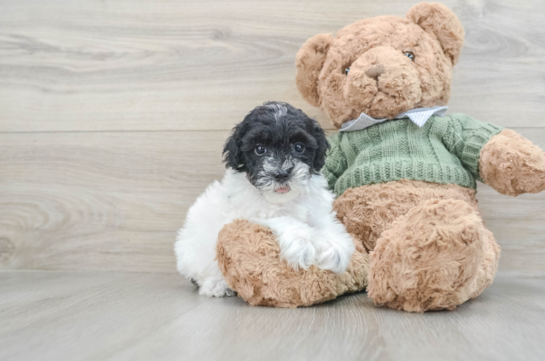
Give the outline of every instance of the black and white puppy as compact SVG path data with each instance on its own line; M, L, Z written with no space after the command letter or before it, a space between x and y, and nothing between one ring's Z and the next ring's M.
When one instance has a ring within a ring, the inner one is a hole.
M338 273L344 272L354 251L354 245L344 226L338 222L332 210L333 195L327 188L327 181L320 173L328 146L324 132L317 122L289 104L280 102L268 102L251 111L240 124L236 126L223 151L227 170L222 181L211 184L190 209L183 228L179 231L175 245L178 272L198 284L200 294L219 297L233 295L215 261L217 236L223 226L240 217L270 228L278 239L281 255L293 268L307 268L312 265Z

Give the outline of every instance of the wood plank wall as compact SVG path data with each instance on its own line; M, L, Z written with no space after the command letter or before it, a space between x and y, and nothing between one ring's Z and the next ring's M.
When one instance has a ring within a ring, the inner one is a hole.
M250 109L266 100L285 100L301 108L331 130L323 113L303 102L294 85L294 57L300 45L313 34L333 32L358 19L386 14L403 16L416 1L397 0L387 1L195 1L1 0L0 10L0 269L175 271L172 249L176 229L182 226L185 212L206 185L222 176L221 149L228 132ZM544 1L491 0L443 1L458 14L467 32L465 47L455 71L450 112L461 112L514 129L545 149L545 5ZM514 197L501 196L485 185L478 186L483 215L503 249L500 270L545 271L545 194Z

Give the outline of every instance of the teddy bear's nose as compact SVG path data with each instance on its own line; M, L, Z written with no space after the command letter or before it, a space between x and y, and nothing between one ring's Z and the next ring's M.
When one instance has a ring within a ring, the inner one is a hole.
M379 65L377 65L369 69L365 72L368 77L376 79L383 73L384 73L385 69L383 65L381 64Z

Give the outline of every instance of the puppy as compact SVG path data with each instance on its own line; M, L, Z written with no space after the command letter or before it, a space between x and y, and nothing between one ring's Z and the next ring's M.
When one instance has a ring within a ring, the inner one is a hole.
M241 218L270 228L277 238L281 251L281 256L292 267L306 269L312 265L338 273L344 272L354 251L354 245L344 226L338 222L332 210L333 195L327 188L327 181L319 172L324 164L326 151L329 147L324 132L317 122L289 104L280 102L268 102L252 111L234 129L223 150L227 171L221 182L217 181L210 185L189 210L183 228L179 230L175 247L178 271L199 286L200 295L220 297L234 295L233 291L228 288L215 260L217 236L222 227L236 219Z

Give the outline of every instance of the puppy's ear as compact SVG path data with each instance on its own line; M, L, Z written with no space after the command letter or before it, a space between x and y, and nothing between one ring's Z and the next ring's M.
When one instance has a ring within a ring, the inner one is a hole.
M313 128L314 132L314 136L316 140L318 145L316 151L313 163L313 167L315 172L319 172L325 163L325 159L327 151L330 147L329 143L326 138L325 133L321 126L314 120L314 124Z
M300 93L305 100L315 107L319 107L318 78L326 58L329 48L333 41L333 34L319 34L307 40L297 53L296 58L296 66L297 70L296 79L296 84Z
M223 155L226 168L231 168L238 171L244 171L243 157L243 153L240 148L241 142L241 123L233 129L232 135L227 139L223 151Z
M441 45L444 52L451 59L453 66L457 63L462 49L465 35L463 27L456 15L448 8L444 5L439 3L428 3L422 2L412 7L407 14L406 17L421 27L427 32L435 35Z

